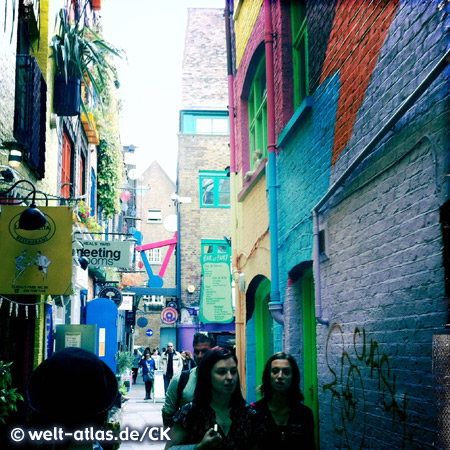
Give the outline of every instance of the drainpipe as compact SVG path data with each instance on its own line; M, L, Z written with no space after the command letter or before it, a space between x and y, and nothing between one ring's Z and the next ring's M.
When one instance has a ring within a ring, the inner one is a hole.
M420 97L445 69L450 62L450 49L448 49L444 55L419 85L401 105L397 109L377 134L373 138L329 189L319 202L312 208L314 237L313 238L313 264L315 288L316 310L316 319L318 323L328 325L330 321L322 318L322 307L321 294L320 271L319 242L319 211L335 192L340 188L353 172L360 164L364 160L369 156L376 146L415 103Z
M267 94L267 128L268 150L268 182L269 212L270 245L271 251L271 287L270 300L268 306L273 319L280 324L284 325L283 305L280 299L279 282L278 251L278 232L277 199L276 156L275 123L274 79L273 52L273 38L272 21L271 4L270 0L264 0L265 40L266 64Z
M225 17L226 35L227 57L228 93L228 100L230 135L230 189L231 199L236 199L236 161L235 154L236 150L235 139L235 118L234 85L231 34L231 25L233 6L233 0L226 0L225 7ZM237 354L239 361L245 361L245 351L246 347L245 330L244 309L241 304L241 297L245 298L238 288L235 291L236 310L235 319ZM238 279L240 271L237 262L237 252L236 247L237 243L236 222L236 206L235 201L231 201L231 223L232 259L232 275L237 287L240 280ZM244 364L240 364L240 373L241 383L244 390L246 386Z

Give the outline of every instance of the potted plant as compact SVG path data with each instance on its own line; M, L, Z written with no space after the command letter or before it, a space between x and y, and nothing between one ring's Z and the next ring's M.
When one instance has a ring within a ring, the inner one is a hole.
M59 31L53 38L51 43L52 53L50 57L54 59L55 63L54 106L55 112L61 116L72 116L79 115L81 107L86 115L88 114L81 97L81 82L84 81L85 86L101 101L101 94L105 81L104 76L113 72L113 68L107 59L110 54L122 57L122 52L101 38L93 29L86 26L81 22L70 23L68 12L62 8L59 12Z
M7 363L2 362L4 361L0 361L0 423L5 424L5 420L11 412L17 411L17 401L23 401L23 397L18 393L16 388L11 388L11 383L12 383L10 367L13 362Z

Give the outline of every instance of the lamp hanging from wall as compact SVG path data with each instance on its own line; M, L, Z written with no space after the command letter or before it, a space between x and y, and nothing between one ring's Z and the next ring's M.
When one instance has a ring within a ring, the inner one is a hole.
M9 150L8 161L9 166L13 168L17 168L22 162L23 158L23 152L25 145L19 142L15 141L4 141L1 147Z
M36 189L33 183L28 180L19 180L10 188L7 191L0 193L0 196L5 196L12 191L15 187L21 183L26 183L32 186L32 200L30 206L24 210L20 216L19 221L19 228L26 230L37 230L43 227L47 222L45 215L35 206Z

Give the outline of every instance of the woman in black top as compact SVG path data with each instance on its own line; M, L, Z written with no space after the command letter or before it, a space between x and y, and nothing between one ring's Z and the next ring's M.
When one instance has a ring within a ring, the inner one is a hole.
M265 431L261 418L253 406L247 405L242 395L239 380L236 356L230 350L220 347L215 347L206 353L197 369L197 382L193 401L185 405L181 409L174 417L171 441L166 445L166 449L171 447L201 450L205 449L236 450L256 450L260 439Z
M266 434L259 449L284 449L315 450L314 421L312 410L302 403L304 398L300 388L300 374L298 366L292 355L282 352L278 352L270 357L264 369L260 389L263 398L255 404L257 408L263 417L266 430Z

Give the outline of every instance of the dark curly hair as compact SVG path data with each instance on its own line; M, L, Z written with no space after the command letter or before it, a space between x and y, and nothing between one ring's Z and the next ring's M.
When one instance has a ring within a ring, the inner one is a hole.
M269 358L264 368L262 378L262 384L258 387L261 394L266 400L270 400L273 394L273 390L270 379L270 374L272 362L275 360L287 360L290 364L292 372L292 382L288 394L289 401L293 404L301 402L305 399L300 388L300 372L295 358L290 354L283 352L277 352Z
M218 361L225 360L231 358L238 364L238 362L235 354L229 349L221 347L214 347L206 353L202 360L202 364L198 366L197 373L197 382L194 394L193 401L197 406L206 406L210 404L212 396L212 380L211 376L213 367ZM231 396L231 406L238 406L245 405L245 401L242 395L239 378L235 389Z

